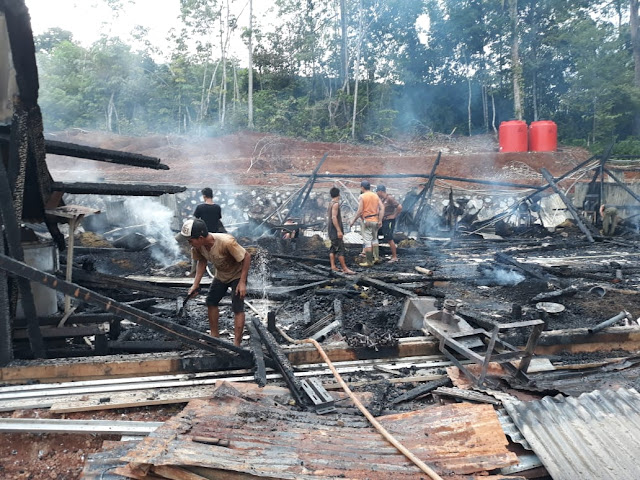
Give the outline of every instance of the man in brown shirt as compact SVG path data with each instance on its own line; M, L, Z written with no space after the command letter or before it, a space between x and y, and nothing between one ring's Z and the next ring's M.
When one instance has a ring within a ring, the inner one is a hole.
M209 233L204 221L199 219L185 221L180 233L187 238L192 248L192 258L197 261L196 273L193 284L187 293L190 294L198 289L208 262L213 263L216 269L215 276L206 298L211 335L215 337L219 337L219 302L226 294L229 287L232 292L232 310L234 314L234 345L240 345L245 324L244 301L247 279L251 260L251 256L243 247L238 244L233 236L225 233Z

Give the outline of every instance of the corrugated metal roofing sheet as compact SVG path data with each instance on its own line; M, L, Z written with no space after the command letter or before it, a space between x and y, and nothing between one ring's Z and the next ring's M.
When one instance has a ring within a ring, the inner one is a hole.
M530 402L505 402L505 407L513 420L551 475L554 480L607 480L635 480L640 478L640 457L637 452L640 441L640 395L635 389L600 390L583 394L578 397L565 397L560 395Z

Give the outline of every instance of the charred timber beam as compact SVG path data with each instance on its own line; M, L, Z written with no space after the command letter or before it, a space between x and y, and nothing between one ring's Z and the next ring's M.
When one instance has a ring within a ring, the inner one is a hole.
M595 242L589 230L582 220L582 219L569 198L559 189L554 180L552 175L543 167L541 170L541 172L544 177L549 183L551 187L560 197L569 210L581 231L584 233L587 239L591 243Z
M80 269L73 268L73 279L78 283L82 285L94 288L121 289L134 290L147 293L157 297L172 299L177 299L180 293L172 288L153 285L149 283L128 278L95 272L90 272Z
M609 169L603 167L603 171L613 179L617 184L637 201L640 202L640 196L639 196L634 192L623 182L616 177Z
M0 225L4 230L3 236L6 241L6 250L10 256L20 261L24 260L24 253L21 243L21 236L14 205L13 197L4 163L0 160ZM27 321L27 328L31 350L35 358L44 358L46 354L42 337L36 318L37 314L30 282L23 278L17 278L17 284L21 295L23 308ZM3 330L11 332L11 319L8 315L0 321L4 323ZM3 364L11 359L11 349L0 354ZM11 337L8 337L8 345L11 344ZM5 249L4 245L0 251L4 253Z
M65 281L54 276L36 269L5 255L0 255L0 268L14 275L49 287L87 303L103 308L108 311L127 319L179 340L183 343L195 346L205 350L220 353L220 348L242 355L250 356L250 352L229 342L204 334L192 329L152 315L70 282Z
M124 165L162 170L167 170L170 168L161 162L160 158L133 153L74 144L74 143L56 141L52 140L45 140L45 145L46 153L58 155L98 161ZM0 143L10 143L10 136L6 134L0 134Z
M528 189L539 188L539 185L525 184L507 182L503 182L487 180L473 179L461 177L456 177L441 175L437 175L436 179L456 181L478 184ZM398 178L432 178L428 175L420 174L317 174L314 178ZM298 174L297 177L307 177L309 174Z
M164 194L174 194L186 191L186 186L171 185L167 184L141 184L125 183L121 184L115 183L94 183L76 182L72 183L58 182L52 182L52 190L72 194L88 194L111 195L136 196L160 196Z
M179 349L182 343L175 341L109 341L107 346L109 353L150 353L157 352L174 351Z
M304 187L294 201L289 211L282 221L283 224L288 218L294 215L297 215L302 209L312 190L317 177L317 173L323 164L326 160L330 152L326 152L310 176Z
M441 156L441 150L438 154L430 173L427 185L425 186L420 194L420 198L418 202L418 207L414 218L421 218L425 202L430 201L432 193L436 178L435 175L436 170L440 162Z
M271 357L274 361L277 369L282 375L285 382L290 390L295 401L301 407L305 407L309 405L307 398L303 393L303 389L301 383L295 375L293 368L286 355L278 344L273 336L266 328L258 317L252 315L251 321Z
M416 387L412 389L390 401L390 405L395 405L399 403L412 400L416 398L427 394L441 387L447 386L450 382L449 377L445 376L438 380L431 381L424 384Z
M395 296L402 297L413 297L417 295L413 292L382 281L365 276L360 276L356 278L356 283L361 284L367 285Z
M278 254L273 254L272 257L277 258L289 260L310 262L317 263L326 264L330 264L330 261L327 259L321 258L323 259L312 257L304 257L288 255Z
M261 339L253 323L254 322L247 322L247 330L249 331L250 337L249 345L254 358L255 366L254 378L256 382L260 387L264 387L267 382L266 373L266 369L262 347Z
M71 324L81 324L81 325L101 323L116 321L122 319L119 316L108 313L84 313L80 314L74 314L68 318L67 322ZM63 317L63 315L51 315L53 316L39 317L37 319L39 326L57 326ZM26 328L27 323L25 319L16 319L14 322L14 328Z

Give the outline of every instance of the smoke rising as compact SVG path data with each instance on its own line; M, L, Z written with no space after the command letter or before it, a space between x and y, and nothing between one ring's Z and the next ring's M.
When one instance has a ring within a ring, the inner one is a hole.
M129 197L124 202L124 206L127 213L128 223L134 225L140 225L144 233L153 244L151 248L151 255L154 260L164 266L168 266L176 263L182 259L182 257L179 246L171 229L171 225L174 215L171 210L154 199L146 197Z

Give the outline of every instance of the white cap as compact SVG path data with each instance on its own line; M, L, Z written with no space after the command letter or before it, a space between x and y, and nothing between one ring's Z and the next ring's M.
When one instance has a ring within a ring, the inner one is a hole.
M180 234L186 237L191 237L191 234L194 220L192 219L187 219L183 224Z

